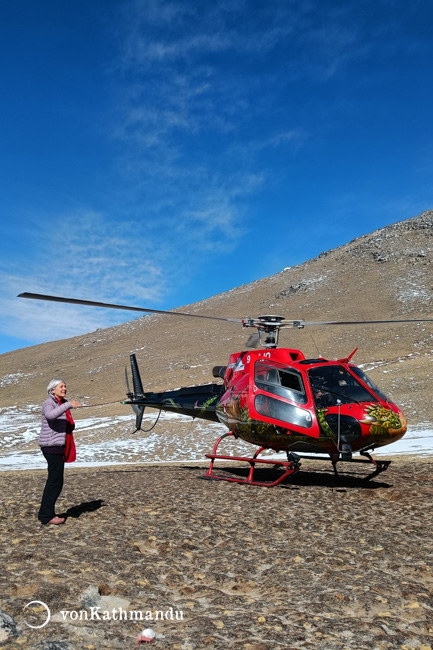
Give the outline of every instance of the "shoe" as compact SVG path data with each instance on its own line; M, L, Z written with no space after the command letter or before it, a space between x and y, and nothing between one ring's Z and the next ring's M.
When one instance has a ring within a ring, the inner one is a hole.
M62 524L65 522L65 518L63 518L55 516L55 517L48 522L48 524L53 524L57 525Z

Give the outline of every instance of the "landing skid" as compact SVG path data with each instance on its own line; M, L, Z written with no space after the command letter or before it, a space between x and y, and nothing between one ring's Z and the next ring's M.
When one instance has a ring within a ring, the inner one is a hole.
M345 459L340 457L339 454L335 457L331 456L331 460L335 476L339 476L336 466L338 462L352 463L373 464L375 468L373 472L362 479L366 481L370 480L384 471L386 471L391 463L389 460L376 460L366 451L360 451L359 453L368 459ZM299 459L318 460L325 461L330 460L326 457L322 456L302 455L299 455Z
M266 459L257 459L258 456L266 447L261 447L257 450L252 458L221 455L217 454L217 450L219 445L224 438L233 434L230 432L222 435L217 441L211 454L205 454L211 461L207 473L201 478L209 480L223 480L242 484L269 487L275 486L283 482L287 477L296 473L300 469L300 464L297 460L278 461ZM214 462L218 460L246 462L250 464L250 470L247 477L244 479L214 474L213 471ZM254 471L257 463L284 469L284 471L278 478L273 481L257 481L253 480Z
M378 460L373 459L371 455L366 451L361 451L360 454L367 457L369 460L364 462L370 462L374 464L376 468L372 473L366 477L366 481L376 476L382 472L387 470L392 461Z

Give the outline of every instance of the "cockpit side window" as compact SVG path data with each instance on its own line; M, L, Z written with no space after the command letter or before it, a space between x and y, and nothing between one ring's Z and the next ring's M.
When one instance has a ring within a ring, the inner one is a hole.
M301 373L294 369L285 367L275 362L266 362L258 361L255 366L255 382L257 387L262 390L293 401L299 404L304 404L308 401Z

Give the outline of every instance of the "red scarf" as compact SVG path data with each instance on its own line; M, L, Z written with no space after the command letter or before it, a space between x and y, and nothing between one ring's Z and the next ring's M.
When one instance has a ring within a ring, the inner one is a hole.
M66 417L67 421L66 425L66 429L65 448L63 457L65 462L74 462L76 459L76 449L73 435L73 431L75 427L75 424L70 411L69 408L66 412ZM57 402L60 404L64 403L63 401L55 397Z

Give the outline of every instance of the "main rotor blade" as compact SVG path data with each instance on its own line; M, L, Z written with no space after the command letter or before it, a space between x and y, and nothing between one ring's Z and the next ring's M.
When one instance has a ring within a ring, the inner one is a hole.
M210 316L173 311L169 311L114 304L78 299L24 292L18 295L18 297L32 299L83 305L114 309L135 311L143 313L148 313L163 314L173 316L180 316L222 321L242 324L245 326L258 326L260 323L260 319L245 319ZM433 318L419 318L416 319L365 320L349 321L323 321L283 320L278 323L278 327L289 327L302 329L307 326L348 325L382 324L405 323L433 322Z
M406 323L433 322L433 318L420 318L416 319L401 319L379 320L346 321L301 321L303 326L310 326L335 325L353 325L376 324L383 324Z
M237 319L202 315L179 312L144 308L107 303L78 299L23 292L16 297L31 299L41 300L81 305L115 309L137 311L147 313L164 314L174 316L180 316L191 317L238 323L238 324L242 323L242 319Z

